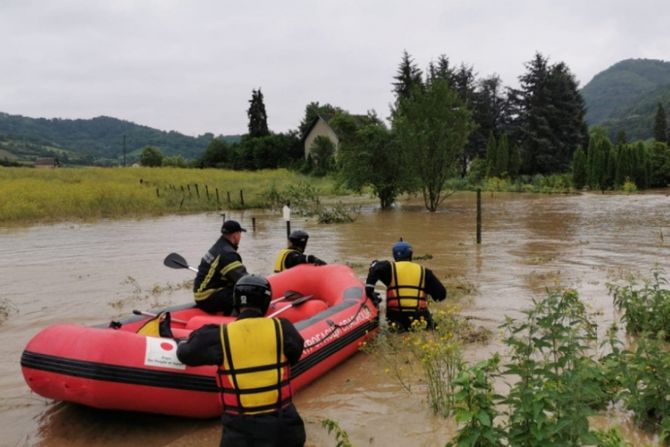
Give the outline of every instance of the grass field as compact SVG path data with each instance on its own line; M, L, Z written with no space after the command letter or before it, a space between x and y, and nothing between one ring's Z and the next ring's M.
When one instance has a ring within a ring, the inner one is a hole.
M270 198L277 199L286 189L304 185L325 195L333 194L335 190L331 180L303 176L284 169L249 172L209 169L153 168L76 168L44 169L0 167L0 225L7 226L74 220L93 220L101 218L127 217L210 211L222 209L263 207L269 205Z

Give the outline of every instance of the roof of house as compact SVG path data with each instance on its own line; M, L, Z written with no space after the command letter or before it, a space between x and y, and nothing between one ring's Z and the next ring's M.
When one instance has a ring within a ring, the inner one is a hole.
M304 134L301 139L301 143L305 144L304 143L308 135L309 135L320 119L324 120L328 125L329 120L333 118L335 116L333 115L317 115L312 121Z

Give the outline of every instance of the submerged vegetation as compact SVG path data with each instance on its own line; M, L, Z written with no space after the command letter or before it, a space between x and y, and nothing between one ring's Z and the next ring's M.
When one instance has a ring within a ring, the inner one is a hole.
M620 333L616 324L609 329L604 340L600 340L594 313L589 311L574 289L549 290L546 296L533 302L520 319L507 318L501 328L506 352L472 364L463 360L461 350L468 337L462 336L466 327L454 308L436 312L439 322L437 331L425 331L420 325L407 333L399 334L385 329L365 350L379 357L387 373L409 393L415 393L418 388L425 390L430 408L437 414L455 419L459 429L446 447L538 446L542 445L620 447L631 447L617 427L591 428L590 417L618 408L629 412L634 422L642 429L657 434L660 445L670 445L670 347L667 342L670 317L670 290L663 271L654 269L650 279L641 284L630 278L626 284L609 286L616 308L620 310L629 336L636 336L626 348L618 337ZM352 445L344 429L331 420L323 426L336 431L338 443L346 439L347 445ZM417 377L417 371L422 371L423 381L409 380Z

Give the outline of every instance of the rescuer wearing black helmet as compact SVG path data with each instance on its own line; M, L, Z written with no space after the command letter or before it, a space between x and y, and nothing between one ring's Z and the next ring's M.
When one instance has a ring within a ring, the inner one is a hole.
M223 312L224 315L230 315L233 310L233 287L239 278L248 274L237 251L242 235L246 231L236 220L226 220L221 227L221 236L202 258L199 265L193 288L195 302L197 307L209 313Z
M377 304L382 300L374 290L376 282L380 281L387 287L386 294L386 319L401 330L408 330L414 320L425 320L427 329L434 329L434 323L428 307L428 299L429 295L434 301L443 301L446 297L447 291L431 270L412 261L413 251L411 245L401 239L391 247L394 261L379 261L375 260L371 263L366 281L366 295Z
M319 266L327 263L313 255L305 255L304 253L309 237L307 232L300 230L296 230L291 232L288 238L288 247L280 251L277 257L275 264L274 272L277 273L300 264L309 263Z
M221 389L223 431L220 446L303 447L306 439L303 421L292 402L290 383L290 367L298 362L304 346L304 340L292 323L283 318L264 318L271 300L272 292L270 283L263 276L247 275L238 280L234 288L234 307L240 311L237 319L231 323L220 325L210 324L193 331L188 340L178 343L177 356L182 363L192 366L211 365L219 366L217 381Z

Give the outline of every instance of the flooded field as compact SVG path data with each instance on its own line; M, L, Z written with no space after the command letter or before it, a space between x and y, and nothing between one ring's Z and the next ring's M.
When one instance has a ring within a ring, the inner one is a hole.
M374 203L365 205L354 223L322 226L311 220L293 220L292 229L302 228L311 233L307 251L329 262L350 263L363 279L371 259L389 259L391 245L401 236L414 246L414 253L447 284L465 284L471 295L463 304L463 311L476 323L494 331L491 344L468 346L467 358L485 358L500 347L497 328L507 314L514 317L549 286L573 286L593 309L602 311L599 323L604 328L616 318L606 284L631 271L647 275L655 265L670 271L670 214L670 200L665 191L639 195L579 195L483 194L483 243L475 244L475 195L461 192L449 198L438 213L427 213L418 201L405 203L390 212L380 212ZM30 338L48 325L66 322L97 325L128 314L134 309L143 310L190 302L190 271L164 268L162 260L169 252L178 252L194 265L217 238L222 217L215 213L154 219L109 221L87 224L69 223L0 231L0 446L218 446L221 425L215 420L205 421L105 411L53 402L33 394L24 383L19 363L22 350ZM425 446L444 445L454 430L453 422L432 416L421 393L409 394L384 373L373 357L362 352L300 392L295 403L307 423L308 446L335 446L334 438L320 426L321 419L330 418L346 430L355 446L382 445ZM229 214L250 230L240 243L240 252L249 272L270 274L277 251L285 245L286 228L280 213L248 211ZM650 442L644 435L627 429L629 439ZM597 425L619 424L604 417L597 420ZM251 217L256 219L256 231L251 231Z

